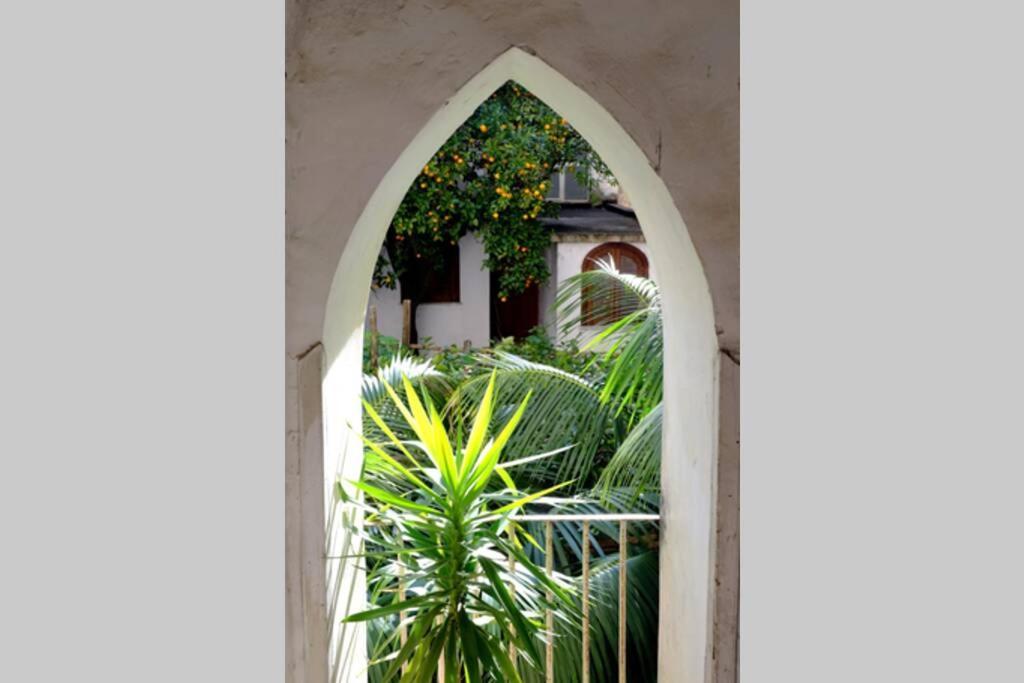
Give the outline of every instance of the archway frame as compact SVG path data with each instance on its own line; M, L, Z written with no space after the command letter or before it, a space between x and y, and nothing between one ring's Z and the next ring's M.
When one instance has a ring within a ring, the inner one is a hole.
M334 484L357 478L361 462L361 446L350 430L361 422L357 388L361 380L362 328L373 266L390 221L413 180L436 151L488 96L508 80L515 80L569 120L599 154L629 193L659 276L665 321L665 380L662 476L662 521L658 680L685 683L704 683L712 678L712 640L714 596L719 353L709 284L685 224L669 192L647 156L626 131L597 101L540 59L514 46L500 55L458 90L429 120L386 173L360 215L343 250L328 295L323 332L322 410L324 430L324 492L328 558L345 555L349 541L341 525L333 523L338 509ZM362 630L327 627L331 681L355 681L364 668L365 635ZM364 594L361 573L339 560L327 559L328 624L337 624L347 611L358 610Z

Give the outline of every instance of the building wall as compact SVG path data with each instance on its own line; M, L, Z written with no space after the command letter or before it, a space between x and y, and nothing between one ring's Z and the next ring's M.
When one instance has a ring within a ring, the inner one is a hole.
M557 272L558 268L557 259L557 243L552 243L545 251L545 259L549 272L549 279L545 284L540 286L539 295L539 310L538 315L539 323L553 339L557 339L557 319L553 311L557 289Z
M286 343L290 369L307 362L324 338L331 284L345 253L358 247L353 228L393 164L465 84L512 45L538 57L599 104L639 148L685 222L687 245L691 239L703 266L713 304L722 364L739 360L739 3L735 0L699 0L649 3L642 12L617 0L543 0L514 4L503 0L378 0L287 0L287 295ZM291 505L285 527L290 538L309 536L310 543L289 545L289 599L322 584L323 519ZM323 675L303 666L302 642L309 646L312 625L323 624L322 612L298 604L289 625L295 632L288 650L288 681L323 683ZM286 397L289 414L316 413L313 397L320 385L296 371ZM286 454L289 469L317 465L315 440L301 438L301 430L292 421ZM736 391L716 392L723 441L738 443L735 419L739 405ZM715 645L719 656L729 651L720 644L737 636L727 620L716 620ZM666 358L670 382L682 380L695 369L675 357ZM369 284L369 277L344 292L356 302L355 317L360 316ZM353 388L359 383L345 368L358 366L358 359L327 359ZM681 557L665 557L665 576L686 577ZM710 586L737 581L734 566L720 568ZM717 544L733 543L734 535L720 527ZM679 465L693 480L693 462ZM715 683L731 683L735 679L723 672ZM739 386L738 364L728 380ZM358 323L340 333L359 335ZM701 683L695 678L673 676L671 680ZM701 653L677 653L690 662ZM643 205L644 192L634 192L638 207ZM335 438L326 423L326 441ZM322 451L334 453L330 442Z
M421 342L429 337L432 344L445 347L452 345L462 346L467 340L475 347L487 346L489 342L489 317L490 281L488 272L483 268L484 254L483 244L473 234L468 234L459 241L460 299L459 303L424 303L417 307L417 328ZM402 332L402 307L399 289L376 288L371 290L368 305L377 305L378 331L382 334L400 339Z
M376 306L377 324L378 332L382 335L400 339L402 331L402 308L399 287L394 289L384 288L371 288L367 309L367 325L369 321L369 310L371 306Z
M485 255L482 242L470 233L460 240L460 303L422 303L417 310L417 327L421 340L429 338L433 344L444 347L452 345L461 346L468 340L476 348L490 346L490 277L483 265ZM584 260L589 252L604 242L591 241L587 242L560 242L552 244L545 254L551 275L549 281L541 287L539 294L539 321L553 339L560 341L576 337L580 332L579 325L562 333L559 319L552 310L558 288L570 277L581 272ZM400 339L402 332L402 307L399 289L376 288L371 290L368 305L376 305L378 331L382 334ZM602 328L584 328L581 339L583 344ZM647 245L643 242L630 242L636 247L650 257ZM654 278L654 266L650 263L650 276Z
M701 257L715 305L721 345L735 355L739 347L739 96L738 1L658 2L641 12L619 0L539 0L524 6L504 0L381 0L377 2L289 0L287 18L287 350L293 358L321 339L325 303L338 258L363 207L392 163L453 93L512 44L533 52L596 99L632 135L673 195Z
M483 244L471 233L460 240L460 302L423 304L418 307L417 326L421 340L430 337L435 345L446 346L454 344L461 346L467 339L474 347L487 346L489 342L490 288L489 272L483 269L484 253Z

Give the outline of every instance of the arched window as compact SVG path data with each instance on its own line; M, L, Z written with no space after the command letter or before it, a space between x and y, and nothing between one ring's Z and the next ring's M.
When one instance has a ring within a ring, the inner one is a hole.
M587 286L582 289L582 324L587 326L606 325L619 320L634 309L635 299L618 284L610 284L606 286ZM606 243L593 248L584 259L582 266L584 272L598 269L600 263L611 262L618 271L644 277L649 277L648 261L644 253L636 247L626 243Z

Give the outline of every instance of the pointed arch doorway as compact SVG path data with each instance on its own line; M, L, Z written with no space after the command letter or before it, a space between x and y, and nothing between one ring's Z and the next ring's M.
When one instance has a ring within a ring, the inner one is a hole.
M509 79L517 81L572 122L627 188L649 245L662 292L665 322L665 419L662 466L662 524L659 653L659 680L674 683L705 683L711 666L715 509L715 477L717 457L719 357L711 298L703 268L675 203L647 156L607 111L581 89L536 57L511 47L464 85L427 123L389 169L364 208L340 257L327 301L322 340L323 499L325 507L327 558L347 553L349 540L338 520L334 482L358 477L362 448L348 433L348 425L359 425L358 390L361 375L362 325L370 278L381 241L410 183L433 154L482 101ZM361 681L365 636L357 629L337 626L344 614L359 609L363 592L361 572L329 558L325 569L327 625L323 639L331 681Z

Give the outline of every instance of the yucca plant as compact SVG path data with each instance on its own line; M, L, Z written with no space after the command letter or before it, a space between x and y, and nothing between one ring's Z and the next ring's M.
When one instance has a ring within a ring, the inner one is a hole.
M541 648L546 610L550 609L563 624L576 621L576 605L572 583L559 575L549 576L525 554L523 542L536 543L515 520L525 505L543 499L569 482L526 495L520 494L506 470L536 460L532 457L504 463L500 457L529 403L529 393L500 429L491 428L495 402L495 379L493 372L464 444L460 430L453 440L427 392L420 396L408 379L403 377L404 402L388 381L381 384L415 439L401 439L369 401L363 403L367 414L386 439L384 444L365 439L377 467L404 484L404 496L362 480L352 483L368 497L364 507L365 560L376 563L373 573L377 607L346 617L348 623L399 617L394 630L377 640L374 660L387 667L382 680L406 683L429 683L444 661L444 683L521 682L517 667L542 668ZM399 636L403 630L408 634L404 644Z

